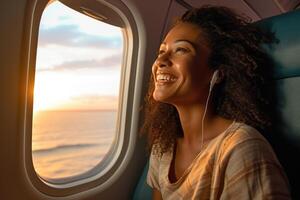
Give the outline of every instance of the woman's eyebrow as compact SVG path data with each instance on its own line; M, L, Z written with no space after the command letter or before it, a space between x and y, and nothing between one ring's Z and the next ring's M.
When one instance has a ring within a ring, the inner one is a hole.
M188 40L184 39L181 39L177 40L173 43L177 43L184 42L188 43L195 49L197 49L197 46L192 42Z
M184 42L188 43L195 49L197 49L197 45L194 43L186 39L177 39L179 40L175 40L174 43L176 44L177 43ZM167 43L166 42L162 42L160 48L163 46L167 45Z
M191 41L184 39L178 39L180 40L176 40L174 43L182 42L186 42L190 44L195 50L199 49L199 47L200 47L207 50L208 51L210 51L209 47L203 43L200 42L198 46L196 43L195 43Z

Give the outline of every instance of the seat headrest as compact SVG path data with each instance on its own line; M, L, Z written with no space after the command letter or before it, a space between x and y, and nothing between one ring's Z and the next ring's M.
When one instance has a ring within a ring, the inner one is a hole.
M299 93L300 84L300 9L292 12L265 19L256 23L259 26L263 29L274 33L279 42L271 45L267 45L263 46L271 58L274 65L274 72L273 77L275 78L274 85L277 98L273 98L276 104L271 112L275 111L275 116L278 112L278 119L274 124L274 128L272 133L268 133L266 136L273 146L276 153L288 176L290 182L292 195L293 199L300 199L300 193L298 189L299 184L300 170L299 172L300 165L295 160L295 155L300 154L300 91Z
M300 10L295 10L294 12L287 13L273 17L267 18L256 23L256 24L264 29L268 28L267 29L275 33L276 38L279 40L279 44L266 45L264 47L274 61L275 68L275 72L274 77L277 79L300 76L300 15Z

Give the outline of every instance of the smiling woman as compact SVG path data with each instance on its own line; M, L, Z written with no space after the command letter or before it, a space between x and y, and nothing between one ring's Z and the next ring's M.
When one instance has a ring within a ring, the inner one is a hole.
M62 183L64 178L82 174L94 168L103 159L110 148L115 137L117 116L119 100L119 89L121 73L121 58L123 51L123 36L120 28L95 20L69 8L58 1L54 2L47 6L42 16L39 33L34 90L34 110L32 136L32 152L34 168L39 176L46 180L58 180Z
M159 53L152 67L152 76L146 100L146 109L144 131L148 135L151 151L147 182L153 190L153 199L233 199L290 199L289 186L286 176L271 146L260 132L269 133L272 120L270 114L271 96L266 90L266 84L271 82L269 71L272 66L266 53L260 46L265 43L271 43L275 41L273 35L249 24L247 20L227 7L204 6L188 10L169 31L160 47Z

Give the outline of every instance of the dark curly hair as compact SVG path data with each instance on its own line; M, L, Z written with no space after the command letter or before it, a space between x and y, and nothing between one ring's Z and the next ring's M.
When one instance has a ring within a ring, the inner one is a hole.
M212 98L213 107L216 114L225 118L245 123L254 127L260 131L266 130L271 125L270 106L271 95L267 88L268 84L272 81L272 73L271 62L267 54L262 48L262 44L268 44L276 42L274 35L270 32L265 31L254 25L247 17L239 15L232 10L226 7L204 6L200 8L195 8L188 11L179 19L177 23L185 22L197 25L202 31L210 46L211 52L208 64L210 68L222 71L224 77L221 83L217 84L213 89ZM154 146L153 151L161 155L165 152L170 151L178 138L183 136L183 132L180 121L178 112L174 106L169 104L158 102L153 99L154 82L151 74L149 89L145 99L146 103L145 110L145 121L142 129L144 133L148 133L149 148Z

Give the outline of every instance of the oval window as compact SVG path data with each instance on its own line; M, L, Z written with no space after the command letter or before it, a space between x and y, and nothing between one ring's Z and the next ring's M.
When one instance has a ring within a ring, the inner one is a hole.
M119 93L123 48L123 38L122 29L94 19L69 8L58 1L54 1L44 10L40 24L36 65L34 95L34 108L32 138L32 153L34 168L38 175L45 179L60 179L85 173L95 167L106 155L113 143L116 133Z

